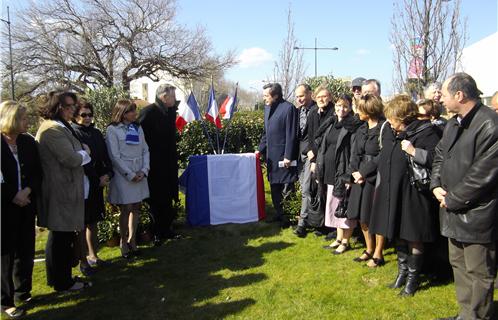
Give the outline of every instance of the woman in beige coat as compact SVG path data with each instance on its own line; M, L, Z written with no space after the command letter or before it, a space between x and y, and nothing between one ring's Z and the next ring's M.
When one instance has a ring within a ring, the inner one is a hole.
M88 192L82 166L91 161L88 148L80 143L69 123L73 116L75 105L77 100L75 94L70 92L51 92L48 96L48 102L40 110L40 115L45 119L41 125L36 135L36 139L39 143L39 149L43 173L42 192L38 220L38 224L50 230L46 247L46 259L47 281L49 286L53 286L56 291L71 290L79 290L89 284L75 280L71 276L75 232L83 230L84 226L84 203L85 191Z
M115 174L110 183L109 190L109 202L120 206L120 227L121 239L120 246L122 256L126 259L139 254L136 243L136 233L140 211L141 201L149 197L149 190L147 180L147 175L150 169L149 160L149 151L142 128L135 122L137 117L136 105L129 100L124 99L118 101L113 110L111 124L108 126L106 134L106 142L110 158L112 162Z

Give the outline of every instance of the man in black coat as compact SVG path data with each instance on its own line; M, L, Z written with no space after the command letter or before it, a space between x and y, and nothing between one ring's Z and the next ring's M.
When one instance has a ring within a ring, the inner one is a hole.
M437 145L433 165L431 189L440 203L440 225L442 235L449 238L449 258L453 269L457 298L460 308L459 315L445 319L493 319L493 292L496 263L497 217L498 207L498 115L489 108L482 104L479 97L480 93L473 78L464 73L457 73L445 81L442 88L442 102L448 111L457 114L447 122L441 142Z
M289 227L288 219L284 214L282 201L286 195L293 191L294 182L297 180L297 164L298 142L297 138L298 120L297 109L290 103L283 99L281 86L277 83L272 83L264 86L263 97L265 101L264 120L264 132L259 147L259 152L265 157L267 164L267 173L270 186L273 205L276 211L274 218L266 221L280 221L282 227Z
M298 237L306 237L306 230L308 213L311 203L311 173L310 169L311 163L307 155L309 140L307 119L310 112L317 109L316 103L312 100L312 91L310 86L306 84L301 84L295 89L296 106L298 109L298 121L299 125L298 132L299 149L298 162L298 172L302 195L300 216L297 228L293 231Z
M156 91L156 102L142 109L140 113L139 120L144 132L146 141L148 145L150 154L150 169L148 180L150 195L148 200L153 221L154 229L154 245L160 245L162 239L169 239L179 237L173 231L171 226L176 216L176 210L173 202L178 202L178 161L176 139L176 129L175 122L178 103L175 94L175 87L167 84L161 84Z

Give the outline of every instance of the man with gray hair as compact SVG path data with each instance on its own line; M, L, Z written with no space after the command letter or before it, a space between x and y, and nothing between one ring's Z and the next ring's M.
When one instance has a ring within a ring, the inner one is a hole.
M157 88L155 103L145 107L140 111L139 121L145 134L145 138L149 148L150 156L150 169L148 179L150 195L148 201L153 222L154 241L154 245L159 246L164 239L178 238L171 228L176 215L174 203L178 201L178 161L176 139L176 111L179 103L176 100L175 87L168 84L162 84Z
M489 108L482 104L475 80L466 73L456 73L443 83L441 99L447 110L456 114L447 123L442 138L436 148L433 163L431 181L431 190L440 204L440 224L441 234L448 238L449 260L453 269L457 299L460 306L459 315L444 319L494 319L493 300L493 287L496 271L496 241L498 237L497 221L498 203L498 115Z
M370 94L379 97L381 96L381 83L376 79L369 79L364 81L363 80L361 91L362 95Z
M424 89L424 98L427 99L433 100L435 102L439 104L440 103L441 95L441 83L437 82L432 82L427 85Z

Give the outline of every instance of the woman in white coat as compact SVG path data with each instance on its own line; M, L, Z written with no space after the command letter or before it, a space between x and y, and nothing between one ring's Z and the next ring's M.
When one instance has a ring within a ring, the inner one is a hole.
M120 223L121 241L120 246L122 256L127 259L139 254L136 243L136 232L138 224L141 202L143 200L149 196L147 177L150 168L149 161L149 151L142 128L136 122L137 114L136 105L130 100L124 99L118 101L113 109L111 123L107 128L106 137L106 142L115 173L109 187L109 202L120 206Z

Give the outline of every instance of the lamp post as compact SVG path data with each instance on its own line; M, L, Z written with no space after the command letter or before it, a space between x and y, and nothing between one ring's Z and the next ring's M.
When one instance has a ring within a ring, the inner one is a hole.
M10 66L9 65L10 70L11 80L11 96L12 100L15 100L14 78L13 68L12 57L12 52L11 33L11 24L10 17L9 6L7 6L7 20L0 18L0 20L6 23L7 23L8 28L9 44Z
M320 50L329 50L336 51L340 48L336 47L317 47L317 39L315 36L315 46L313 47L298 47L296 46L292 49L297 50L314 50L315 52L314 60L315 64L315 79L317 76L317 51Z

